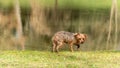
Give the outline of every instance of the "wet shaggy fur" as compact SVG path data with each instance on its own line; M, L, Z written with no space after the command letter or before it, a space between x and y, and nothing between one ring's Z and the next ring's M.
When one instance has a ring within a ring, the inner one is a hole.
M55 33L53 37L52 37L53 51L54 52L58 52L60 47L64 45L65 44L69 44L70 49L73 53L73 45L76 45L78 50L80 48L80 44L83 44L84 43L86 39L86 35L85 34L77 33L73 33L64 31L60 31L56 33Z

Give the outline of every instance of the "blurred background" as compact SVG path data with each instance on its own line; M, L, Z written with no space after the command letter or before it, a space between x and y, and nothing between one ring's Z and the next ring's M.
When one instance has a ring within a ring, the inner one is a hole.
M88 37L85 43L81 45L81 49L79 49L83 51L100 50L120 50L120 27L119 29L120 23L120 10L119 12L120 4L120 0L116 1L118 0L0 0L0 50L20 50L21 48L21 46L25 46L25 50L35 50L50 51L52 47L51 38L54 34L55 32L63 30L65 31L74 32L84 33L87 34ZM69 49L67 46L65 47L62 48L64 49Z

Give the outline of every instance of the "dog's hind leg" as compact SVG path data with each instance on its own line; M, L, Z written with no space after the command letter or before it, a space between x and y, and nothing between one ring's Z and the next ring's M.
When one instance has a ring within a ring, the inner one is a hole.
M56 46L57 46L55 42L53 42L53 47L52 51L55 52L56 50Z
M57 52L59 52L59 48L64 44L61 43L60 42L58 46L57 44L56 51Z

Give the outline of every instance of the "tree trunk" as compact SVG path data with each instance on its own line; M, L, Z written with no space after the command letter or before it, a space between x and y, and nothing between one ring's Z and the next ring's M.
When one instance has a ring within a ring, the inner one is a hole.
M17 23L16 21L17 25L16 30L16 35L17 41L16 39L17 42L15 43L18 43L22 48L23 51L25 49L24 44L24 39L23 34L22 23L21 19L20 10L19 0L15 0L15 11L16 19Z
M114 9L114 3L112 2L111 10L110 15L109 28L108 37L107 38L107 42L106 49L108 49L110 39L111 35L111 30L112 26L111 28L112 24L112 21Z
M34 33L38 35L36 36L41 35L50 35L50 28L47 26L45 16L44 8L39 1L40 0L30 0L31 9L32 9L30 20L30 28L34 30L33 31L36 32ZM30 32L33 33L32 31ZM42 2L42 1L41 0L41 2Z
M58 13L57 15L58 9L58 0L54 0L55 2L54 6L54 10L53 13L54 11L53 15L54 13L53 17L54 15L53 19L55 20L52 20L56 23L54 23L54 27L57 28L58 26L56 25L60 24L58 22ZM54 30L57 31L57 29Z
M58 0L55 0L55 4L54 13L55 11L54 15L56 15L54 17L56 22L57 20L57 12L58 4Z
M117 0L113 0L112 3L110 16L109 29L107 40L106 50L107 48L108 50L110 38L111 38L111 33L112 23L113 19L112 21L114 13L115 13L115 36L114 40L115 44L114 45L114 49L116 49L117 43L117 29L118 31L117 27L118 29L117 24Z
M115 40L114 49L116 49L117 45L117 40L118 34L117 36L118 32L117 33L118 29L117 22L118 24L117 19L117 14L118 16L117 9L117 0L114 0L115 10Z

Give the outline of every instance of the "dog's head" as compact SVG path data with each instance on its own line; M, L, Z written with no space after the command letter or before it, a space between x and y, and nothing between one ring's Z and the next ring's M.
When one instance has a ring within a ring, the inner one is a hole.
M77 43L83 44L85 41L87 37L87 35L85 34L78 33L74 33L74 36L77 41Z

